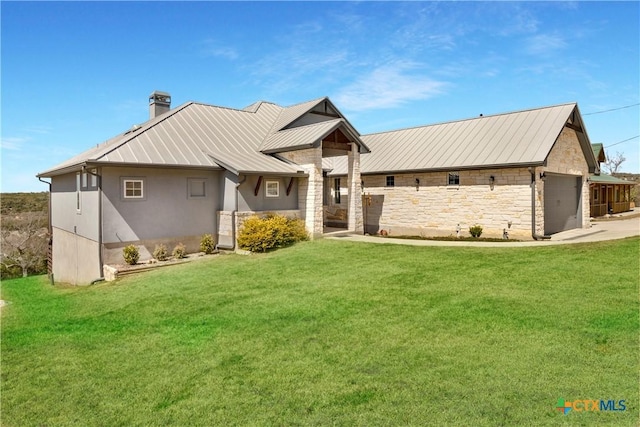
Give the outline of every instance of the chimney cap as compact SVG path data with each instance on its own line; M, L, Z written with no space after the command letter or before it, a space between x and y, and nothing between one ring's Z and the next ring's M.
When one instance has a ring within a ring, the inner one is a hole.
M150 94L149 99L151 101L171 102L171 96L168 92L158 91L156 90Z

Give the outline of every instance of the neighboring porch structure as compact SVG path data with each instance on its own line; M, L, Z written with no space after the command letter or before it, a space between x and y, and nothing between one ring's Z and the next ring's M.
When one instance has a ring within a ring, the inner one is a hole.
M602 174L600 175L592 175L590 178L590 213L591 217L597 217L609 214L614 214L631 210L630 204L631 200L631 189L634 183L617 178L610 175Z

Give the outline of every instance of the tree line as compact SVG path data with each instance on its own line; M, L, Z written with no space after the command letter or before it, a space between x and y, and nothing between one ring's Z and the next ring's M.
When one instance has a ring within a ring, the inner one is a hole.
M49 239L48 222L48 192L38 193L0 193L0 250L0 278L4 279L18 277L25 277L30 274L43 274L47 272L47 252Z

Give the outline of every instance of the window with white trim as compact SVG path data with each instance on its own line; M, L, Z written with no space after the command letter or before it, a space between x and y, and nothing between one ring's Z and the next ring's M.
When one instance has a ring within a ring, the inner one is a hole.
M268 180L265 183L265 196L269 198L275 198L279 197L279 187L280 181Z
M449 172L448 175L448 185L452 186L453 185L459 185L460 183L460 181L459 172Z
M86 171L83 171L82 174L82 188L86 188L88 183L88 175Z
M97 169L91 169L91 179L90 177L91 183L91 187L97 187Z
M123 197L126 199L140 199L144 198L144 181L140 179L123 179Z
M206 180L197 178L188 178L188 192L189 190L188 197L191 198L206 198Z

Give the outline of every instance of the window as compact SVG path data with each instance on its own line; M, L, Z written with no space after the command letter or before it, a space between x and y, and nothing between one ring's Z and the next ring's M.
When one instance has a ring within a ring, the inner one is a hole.
M188 198L206 198L205 183L206 179L190 178L188 180Z
M142 199L144 196L143 184L143 180L125 179L123 182L124 193L124 198L129 199L129 198L136 199Z
M394 187L395 183L395 181L394 176L387 176L386 179L386 186L389 187Z
M81 173L77 171L76 176L76 208L77 212L81 212Z
M279 197L279 181L266 181L265 186L265 196L271 198Z
M91 172L91 187L97 187L97 169L92 169Z
M83 171L82 174L82 188L86 188L87 187L88 179L88 175L86 171Z
M340 183L340 178L335 178L334 181L334 200L336 204L340 204L341 202Z
M460 185L459 172L451 172L449 173L448 174L448 185Z

